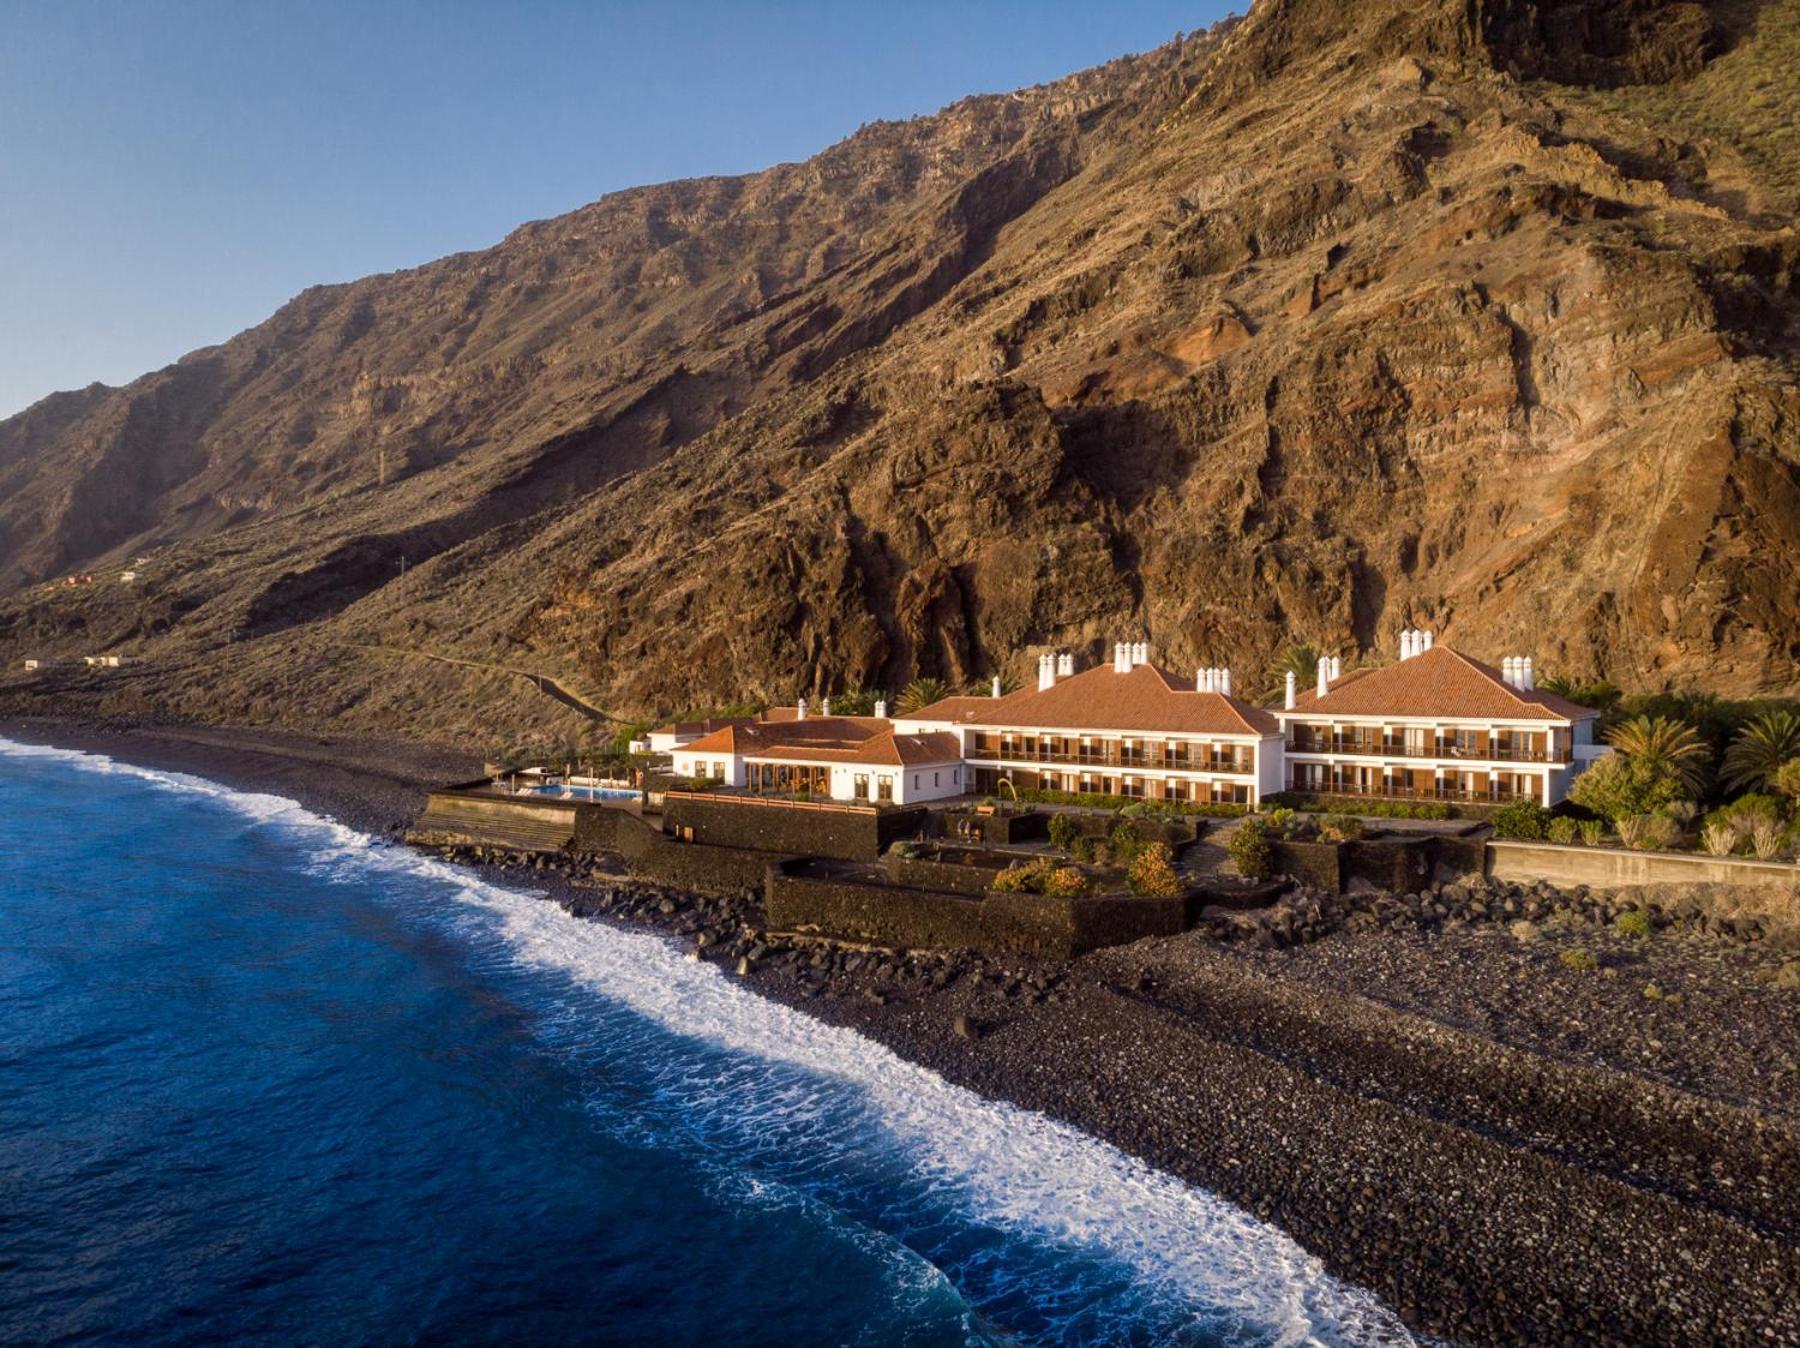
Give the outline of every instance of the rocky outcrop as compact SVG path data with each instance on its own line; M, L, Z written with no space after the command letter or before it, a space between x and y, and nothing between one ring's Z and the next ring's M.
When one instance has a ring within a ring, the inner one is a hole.
M179 715L331 720L450 734L559 709L433 668L430 700L392 674L408 651L547 673L621 713L1006 670L1045 644L1099 651L1120 632L1143 633L1170 664L1229 663L1251 674L1290 639L1366 656L1417 624L1482 655L1530 648L1543 669L1737 693L1795 688L1800 651L1800 302L1793 209L1753 157L1559 87L1711 79L1715 52L1785 70L1777 25L1743 28L1736 10L1609 3L1359 6L1263 0L1246 20L1016 96L968 99L931 118L868 128L803 165L623 192L478 253L302 295L263 325L121 390L64 395L0 426L0 576L16 585L141 554L153 558L138 592L22 590L0 605L0 645L8 655L129 643L156 658L130 682L14 686L31 707L118 698Z

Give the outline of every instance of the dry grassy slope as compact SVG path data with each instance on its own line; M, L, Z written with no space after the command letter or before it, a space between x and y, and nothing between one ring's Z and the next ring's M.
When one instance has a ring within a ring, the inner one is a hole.
M200 433L206 464L154 499L185 537L158 556L163 579L142 595L27 597L2 614L11 649L138 642L159 665L107 693L118 709L360 723L450 735L533 720L540 702L434 666L428 679L359 644L458 654L556 672L621 711L991 671L1046 643L1091 647L1140 631L1173 663L1257 664L1293 635L1361 655L1420 622L1484 655L1531 648L1544 665L1737 691L1794 687L1800 642L1795 230L1767 161L1727 138L1689 142L1638 86L1584 94L1545 80L1547 50L1572 60L1563 29L1492 4L1473 33L1456 5L1390 11L1266 0L1238 27L1012 99L975 99L907 126L874 128L814 161L737 181L645 189L521 232L497 250L299 300L269 325L189 364L249 368ZM1678 97L1715 100L1699 82L1769 66L1794 5L1772 18L1730 8L1712 33L1659 26L1649 47L1599 43L1583 71L1697 70ZM154 389L0 424L0 529L42 517L46 458L125 451L84 428L157 399ZM386 371L346 381L343 324L366 298L373 326L347 340ZM1621 4L1542 7L1611 34ZM245 504L217 484L261 471L267 501ZM140 429L144 472L178 475ZM398 470L376 488L371 453L385 443Z

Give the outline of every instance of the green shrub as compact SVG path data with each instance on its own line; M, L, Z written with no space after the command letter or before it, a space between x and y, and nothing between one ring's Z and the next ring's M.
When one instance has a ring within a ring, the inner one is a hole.
M1134 894L1151 897L1174 897L1183 892L1183 885L1173 868L1170 849L1163 843L1154 842L1143 845L1131 862L1128 873L1128 884Z
M911 859L919 855L913 843L906 841L896 841L887 848L888 855L902 859Z
M1144 807L1141 813L1149 817L1173 818L1178 817L1237 817L1248 813L1248 806L1209 802L1147 802L1129 797L1096 793L1080 793L1028 787L1017 792L1019 801L1049 804L1085 806L1097 809L1119 811L1136 806Z
M1598 969L1599 963L1593 952L1582 946L1575 946L1561 952L1559 959L1564 966L1572 970L1590 972Z
M1297 811L1288 807L1277 807L1267 812L1266 819L1271 831L1280 836L1287 837L1297 825L1299 818Z
M1496 836L1505 839L1528 840L1543 840L1547 835L1550 814L1542 805L1531 801L1519 801L1504 806L1495 811L1492 820Z
M1244 820L1233 832L1227 844L1227 850L1240 875L1252 881L1262 881L1270 875L1272 864L1272 849L1266 824L1261 818L1253 816Z
M1097 840L1088 836L1080 836L1075 839L1070 850L1073 858L1076 862L1083 864L1090 864L1095 861L1098 844Z
M1108 841L1109 847L1113 857L1119 864L1129 865L1139 850L1144 844L1135 828L1128 822L1121 822L1113 831Z
M1622 842L1629 848L1637 850L1663 850L1672 846L1679 836L1679 827L1671 820L1661 815L1648 814L1627 817L1618 821L1616 828Z
M1312 795L1300 793L1281 793L1264 798L1265 806L1290 805L1303 810L1336 813L1350 812L1366 817L1398 818L1432 820L1447 820L1457 817L1455 808L1447 802L1392 801L1328 795Z
M1065 814L1058 814L1051 818L1048 825L1049 842L1061 851L1069 851L1080 834L1080 826L1074 818Z
M1632 910L1619 914L1612 923L1614 933L1619 936L1635 938L1648 938L1652 933L1652 924L1649 914L1641 910Z
M1352 814L1335 813L1324 816L1319 823L1320 830L1323 837L1331 841L1352 841L1361 837L1364 831L1363 821Z
M1770 778L1770 786L1792 800L1800 801L1800 758L1795 758L1788 761L1775 771Z
M1580 821L1579 829L1582 840L1587 846L1598 846L1603 842L1606 832L1606 826L1603 820L1591 819Z
M1570 845L1575 842L1579 831L1577 823L1574 819L1565 816L1550 819L1547 830L1547 837L1550 842L1561 845Z
M1755 793L1749 793L1740 796L1728 804L1709 813L1707 819L1725 818L1747 834L1758 820L1769 820L1779 822L1786 816L1782 801L1776 797Z
M1615 751L1601 758L1580 774L1570 792L1570 799L1575 803L1614 822L1636 815L1646 815L1683 797L1684 792L1681 780L1673 768L1646 758L1636 757Z

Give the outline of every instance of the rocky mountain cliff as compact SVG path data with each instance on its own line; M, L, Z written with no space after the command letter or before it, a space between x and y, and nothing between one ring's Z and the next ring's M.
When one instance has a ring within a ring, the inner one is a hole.
M1386 658L1401 627L1425 625L1480 656L1533 651L1541 668L1737 693L1800 687L1800 250L1790 69L1800 60L1800 3L1507 0L1356 5L1261 0L1248 17L1052 84L864 130L801 165L621 192L475 253L301 295L260 326L125 387L57 395L0 425L0 705L372 727L435 736L573 723L528 672L618 714L1023 669L1042 645L1098 651L1119 636L1146 637L1166 663L1262 667L1289 640ZM107 650L145 657L107 676L19 670L21 659Z

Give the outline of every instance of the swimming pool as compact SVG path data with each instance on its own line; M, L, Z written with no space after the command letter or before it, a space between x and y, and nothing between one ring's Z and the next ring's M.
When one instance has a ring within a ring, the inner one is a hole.
M638 791L628 789L579 785L567 786L558 784L524 788L519 794L530 794L562 799L595 800L629 800L638 798Z

